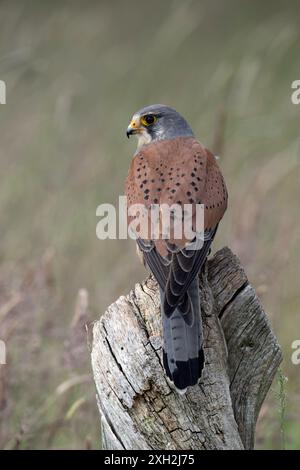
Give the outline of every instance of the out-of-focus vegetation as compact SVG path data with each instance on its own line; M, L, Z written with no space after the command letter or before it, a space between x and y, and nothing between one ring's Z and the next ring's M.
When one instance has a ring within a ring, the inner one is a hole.
M89 362L89 333L83 325L98 318L106 306L145 275L136 258L134 244L129 241L99 241L96 237L96 207L103 202L117 203L136 142L126 141L125 132L131 113L145 105L159 102L173 105L189 120L198 138L221 155L220 163L230 192L229 209L219 231L215 248L227 244L240 256L270 318L284 351L283 375L289 377L286 386L286 411L282 410L283 378L274 384L260 415L257 433L257 448L280 448L284 439L286 448L300 448L300 368L291 363L291 341L300 338L300 231L298 218L300 193L299 134L300 107L291 104L291 82L300 78L299 62L300 36L299 24L300 4L296 1L169 1L74 1L49 2L9 0L0 2L0 78L7 83L7 104L0 107L0 338L7 341L7 366L0 366L0 448L96 448L99 444L99 425Z

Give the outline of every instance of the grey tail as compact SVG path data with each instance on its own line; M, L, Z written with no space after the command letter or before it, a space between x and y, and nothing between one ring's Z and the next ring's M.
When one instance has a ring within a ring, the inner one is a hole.
M180 304L169 317L164 312L164 293L160 289L161 299L161 307L164 345L163 346L163 362L166 374L173 383L180 393L184 393L187 387L197 384L201 376L204 365L203 338L202 323L200 304L200 294L199 289L198 278L197 276L190 286L187 292L188 301L183 301L182 304L188 304L188 311L182 311Z

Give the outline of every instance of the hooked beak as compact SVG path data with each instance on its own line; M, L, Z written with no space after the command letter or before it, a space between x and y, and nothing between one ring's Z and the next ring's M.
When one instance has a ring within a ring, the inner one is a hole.
M135 134L134 133L134 130L128 127L126 133L128 139L131 135Z
M137 119L133 118L129 125L127 129L126 134L128 138L132 135L141 133L143 129L144 128L140 127L140 120L138 117Z

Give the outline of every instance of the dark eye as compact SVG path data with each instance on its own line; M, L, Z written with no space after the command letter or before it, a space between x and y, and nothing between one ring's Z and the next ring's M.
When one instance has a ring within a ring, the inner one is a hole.
M148 114L148 115L143 116L141 121L143 122L141 123L147 126L154 124L156 122L157 118L156 116L152 114Z

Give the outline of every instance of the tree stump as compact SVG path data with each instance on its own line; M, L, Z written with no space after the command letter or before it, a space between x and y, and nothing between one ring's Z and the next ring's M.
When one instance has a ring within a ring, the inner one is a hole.
M126 449L132 450L243 449L253 449L255 426L259 411L282 358L281 349L271 329L269 321L237 257L227 248L223 248L207 263L199 278L200 285L206 362L202 378L198 385L189 389L185 395L179 395L168 383L162 366L161 349L161 325L158 286L151 275L141 284L137 284L129 295L120 297L93 326L92 365L101 420L102 447L109 450Z

